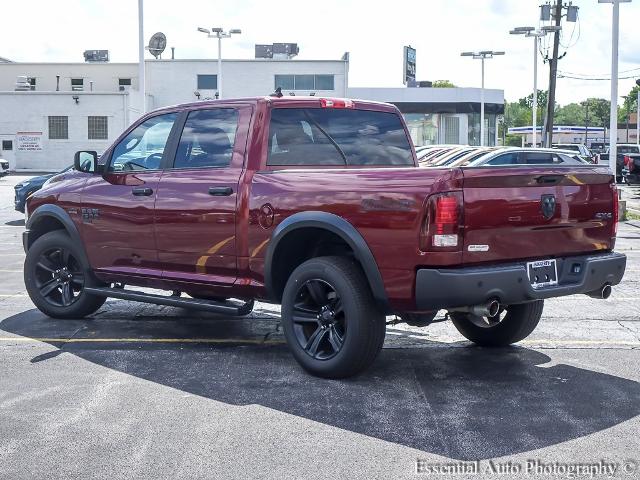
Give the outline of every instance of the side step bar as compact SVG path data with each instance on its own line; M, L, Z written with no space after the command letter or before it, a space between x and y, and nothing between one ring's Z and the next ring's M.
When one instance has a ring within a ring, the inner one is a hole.
M181 297L177 296L167 296L117 288L104 287L100 288L86 287L85 291L92 294L131 301L185 308L216 313L234 316L243 316L248 314L253 310L254 300L249 300L240 305L232 302L219 302Z

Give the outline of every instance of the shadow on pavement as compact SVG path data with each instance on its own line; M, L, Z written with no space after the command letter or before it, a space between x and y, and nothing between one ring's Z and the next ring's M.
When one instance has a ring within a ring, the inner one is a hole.
M591 434L611 427L640 414L640 384L623 378L562 364L540 367L551 359L542 353L521 347L491 350L468 346L446 347L424 339L425 348L385 349L372 368L357 378L339 381L317 379L306 374L297 366L284 345L152 344L115 342L111 343L66 343L48 340L52 346L99 365L193 394L238 406L255 404L339 428L455 459L484 459L509 455L545 447ZM273 332L277 319L233 320L186 316L182 310L182 317L157 315L139 320L120 314L120 319L52 320L32 309L8 318L0 323L0 328L6 332L32 338L59 338L67 335L76 338L229 338L259 339ZM33 358L32 363L57 356L58 349ZM110 309L109 316L119 313Z
M25 219L16 219L18 220L13 220L5 222L5 225L10 226L25 226Z

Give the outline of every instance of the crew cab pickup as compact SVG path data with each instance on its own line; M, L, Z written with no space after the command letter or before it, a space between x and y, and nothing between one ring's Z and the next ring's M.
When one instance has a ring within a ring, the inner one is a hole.
M626 257L614 251L618 211L615 181L606 168L594 165L419 168L409 132L398 109L393 105L355 100L311 97L277 98L269 97L193 103L157 110L134 122L100 158L92 151L77 152L74 172L52 181L28 200L29 217L24 235L26 288L35 306L51 317L76 318L93 314L109 297L204 310L227 315L248 315L255 300L280 304L284 335L295 358L309 373L334 379L359 373L374 361L384 342L387 315L393 314L413 325L427 325L441 308L447 310L456 328L468 339L480 345L501 346L518 342L530 334L540 320L544 299L577 293L605 299L624 276ZM141 286L172 293L148 293Z

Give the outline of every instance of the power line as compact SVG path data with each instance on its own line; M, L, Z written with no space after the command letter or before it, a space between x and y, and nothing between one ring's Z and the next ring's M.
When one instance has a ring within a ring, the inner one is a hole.
M606 77L600 78L587 78L575 76L558 71L558 77L578 80L593 81L611 81L611 77L605 78ZM628 79L632 79L639 78L640 74L635 75L618 77L619 80Z

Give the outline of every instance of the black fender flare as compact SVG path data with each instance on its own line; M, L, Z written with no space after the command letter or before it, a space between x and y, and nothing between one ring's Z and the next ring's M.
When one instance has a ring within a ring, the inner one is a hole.
M61 223L68 234L76 244L80 246L85 261L87 265L89 264L83 242L77 227L67 212L58 205L50 204L44 204L37 208L29 217L26 223L23 235L23 246L26 253L33 242L33 237L30 233L36 224L43 219L49 217L54 219Z
M264 269L265 284L269 297L276 302L280 300L275 291L272 269L273 258L279 243L287 234L297 229L313 227L329 231L339 236L351 247L364 272L371 289L374 299L387 314L390 310L388 300L381 275L374 257L363 237L352 224L335 214L319 211L307 211L297 213L290 216L277 225L272 234L266 251Z

